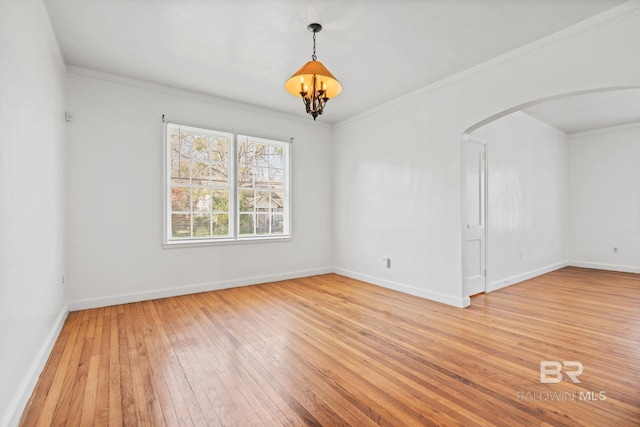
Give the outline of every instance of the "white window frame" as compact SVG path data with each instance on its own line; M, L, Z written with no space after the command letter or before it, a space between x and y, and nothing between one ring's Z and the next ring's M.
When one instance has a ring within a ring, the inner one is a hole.
M164 126L163 142L164 146L163 189L163 247L168 248L228 244L251 243L259 243L292 240L291 215L291 144L284 141L251 136L234 132L228 132L170 122L166 122ZM219 237L172 238L171 173L171 143L169 137L169 127L179 127L193 132L216 136L224 135L229 137L229 173L229 236ZM284 193L285 203L283 211L284 225L282 234L246 235L240 236L240 209L238 183L238 156L239 138L248 138L250 142L272 145L284 148L284 159L283 182L284 188L280 192Z

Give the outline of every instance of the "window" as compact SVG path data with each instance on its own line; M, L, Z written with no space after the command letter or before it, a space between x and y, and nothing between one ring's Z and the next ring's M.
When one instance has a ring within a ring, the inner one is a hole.
M167 161L166 165L167 189L165 243L221 242L289 237L289 143L173 124L168 124L166 134Z
M238 188L239 236L282 235L285 231L285 208L286 204L285 187L285 179L286 145L267 140L239 135L237 140L238 144L237 178Z

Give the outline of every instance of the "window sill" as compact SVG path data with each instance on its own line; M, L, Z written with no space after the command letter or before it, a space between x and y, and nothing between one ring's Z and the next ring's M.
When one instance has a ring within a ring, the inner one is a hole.
M256 237L250 238L230 239L208 240L195 240L173 241L166 241L161 245L165 249L170 249L190 247L215 246L225 245L248 244L264 243L283 242L293 241L292 236L288 235L287 236L267 237Z

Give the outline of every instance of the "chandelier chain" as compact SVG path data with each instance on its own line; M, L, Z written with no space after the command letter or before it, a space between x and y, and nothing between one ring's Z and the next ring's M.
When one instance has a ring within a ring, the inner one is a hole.
M313 50L312 59L315 61L317 59L316 52L316 31L313 31Z

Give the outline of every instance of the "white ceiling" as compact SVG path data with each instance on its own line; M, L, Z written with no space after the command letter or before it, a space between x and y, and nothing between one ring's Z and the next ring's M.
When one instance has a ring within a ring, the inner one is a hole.
M474 66L579 22L624 2L619 0L203 0L45 0L66 64L234 100L304 117L303 103L283 90L284 81L311 57L312 35L305 27L312 22L320 22L324 28L317 36L317 56L343 84L344 93L330 101L320 121L335 123L413 90Z
M569 134L597 129L634 123L640 123L640 89L629 89L627 90L616 90L571 96L546 102L523 109L523 112Z

